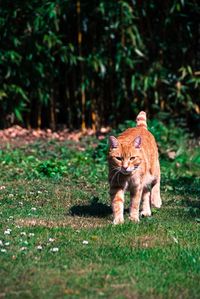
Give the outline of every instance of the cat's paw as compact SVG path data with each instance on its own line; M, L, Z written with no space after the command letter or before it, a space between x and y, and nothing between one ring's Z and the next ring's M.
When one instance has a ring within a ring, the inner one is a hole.
M161 198L160 197L158 198L152 198L151 201L151 205L156 208L160 208L162 204Z
M124 219L122 218L115 218L113 221L114 226L115 225L122 224L124 223Z
M139 216L130 216L129 219L131 221L137 223L140 221L139 218Z
M142 217L150 217L151 215L151 210L142 210L140 214Z
M161 208L162 202L161 204L161 200L160 202L153 202L151 203L154 208L159 208L157 209Z

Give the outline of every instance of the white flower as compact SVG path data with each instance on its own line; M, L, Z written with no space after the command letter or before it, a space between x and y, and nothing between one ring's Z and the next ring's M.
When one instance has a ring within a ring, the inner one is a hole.
M51 248L50 251L53 252L58 252L59 250L59 248L55 247L53 248Z
M0 250L0 251L4 253L8 251L7 250L3 248L3 249Z
M32 211L36 211L37 209L34 207L31 208Z
M87 245L89 242L86 240L85 239L82 243L82 244Z
M54 242L56 240L53 238L49 238L48 241L50 242Z
M14 197L14 194L9 194L9 197Z
M36 192L39 194L42 194L42 192L40 191Z
M37 248L38 250L42 250L42 246L40 245L38 245Z
M28 242L25 240L23 243L26 245L28 245Z
M11 243L7 242L6 241L5 246L9 246L10 244Z
M26 232L21 232L20 235L22 236L26 236Z
M0 186L0 190L2 190L6 188L5 186Z
M174 242L178 244L178 239L176 237L172 236L172 238L174 241Z
M21 226L20 225L16 225L16 228L21 228Z
M29 235L27 236L31 237L35 235L34 233L29 233Z
M23 203L24 202L18 202L20 206L21 205L22 207Z
M10 229L8 229L4 231L4 235L10 235L10 234L12 230Z
M27 247L22 247L21 246L20 251L24 251L27 250Z
M0 242L0 246L3 246L3 243L1 239Z

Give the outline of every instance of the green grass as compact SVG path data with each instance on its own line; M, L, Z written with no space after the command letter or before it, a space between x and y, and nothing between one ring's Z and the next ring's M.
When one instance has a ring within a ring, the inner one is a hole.
M139 224L130 223L126 212L124 225L113 226L111 211L109 204L107 177L107 168L105 156L106 147L104 141L100 142L96 150L91 146L97 141L91 138L85 138L80 144L69 142L62 143L56 142L39 141L32 144L13 149L9 146L0 151L0 186L6 186L0 190L0 204L1 216L0 239L3 244L0 248L1 270L0 298L140 298L199 298L200 288L200 204L199 199L200 195L198 149L194 148L186 152L184 146L182 152L173 160L168 159L166 151L161 152L162 178L162 191L163 207L159 210L155 210L151 218L141 220ZM10 234L4 234L10 229ZM53 248L59 248L53 253ZM126 202L128 207L128 196Z

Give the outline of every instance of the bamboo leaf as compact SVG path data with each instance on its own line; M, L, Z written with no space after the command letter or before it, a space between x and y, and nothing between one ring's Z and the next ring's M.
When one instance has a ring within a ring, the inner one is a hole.
M144 57L144 54L137 48L136 47L135 51L138 56L143 57Z

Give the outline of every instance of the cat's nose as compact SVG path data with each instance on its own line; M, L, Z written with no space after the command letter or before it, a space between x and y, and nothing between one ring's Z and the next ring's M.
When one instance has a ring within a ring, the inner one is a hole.
M129 165L123 165L123 170L127 170L128 166Z

